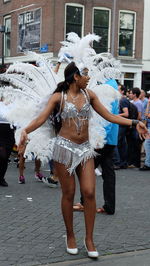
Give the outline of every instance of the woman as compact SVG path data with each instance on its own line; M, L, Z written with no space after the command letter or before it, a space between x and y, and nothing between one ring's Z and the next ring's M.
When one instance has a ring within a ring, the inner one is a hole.
M47 105L42 113L27 126L22 132L19 147L19 152L22 153L27 140L27 134L33 131L42 125L52 113L57 106L60 106L57 116L60 115L62 123L60 130L55 142L53 153L53 157L55 170L60 182L62 190L62 211L67 233L66 242L67 252L71 254L77 254L78 251L73 230L73 205L75 190L75 181L74 172L76 171L79 180L81 192L84 198L84 210L86 233L85 241L85 246L89 257L98 257L98 253L94 245L93 238L93 230L94 226L96 205L95 200L95 184L94 163L93 158L95 154L88 140L88 124L90 116L90 106L92 106L96 112L102 116L107 120L111 122L130 126L137 125L138 132L142 134L148 133L143 123L122 118L111 114L107 110L99 101L96 95L91 91L85 89L87 85L89 77L82 74L73 62L66 67L64 74L65 76L65 81L58 84L57 89L49 100Z

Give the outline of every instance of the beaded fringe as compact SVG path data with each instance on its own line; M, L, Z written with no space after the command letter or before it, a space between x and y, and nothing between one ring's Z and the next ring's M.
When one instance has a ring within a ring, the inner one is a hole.
M67 169L70 174L70 175L74 173L76 168L80 163L85 164L85 163L88 159L93 158L95 157L97 153L94 151L92 147L87 151L87 150L83 153L82 151L82 155L77 154L70 150L65 147L60 146L59 144L55 143L55 145L53 153L53 160L63 164L65 165Z

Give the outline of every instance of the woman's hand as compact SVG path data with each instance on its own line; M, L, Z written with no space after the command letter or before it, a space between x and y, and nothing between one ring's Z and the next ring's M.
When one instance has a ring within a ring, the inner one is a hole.
M19 144L18 147L18 154L22 154L23 155L25 151L26 146L28 141L28 136L25 130L26 129L22 130L22 131Z
M149 138L150 137L150 133L149 133L147 128L143 122L139 121L139 122L136 127L137 130L141 139L143 138L146 139L144 138Z

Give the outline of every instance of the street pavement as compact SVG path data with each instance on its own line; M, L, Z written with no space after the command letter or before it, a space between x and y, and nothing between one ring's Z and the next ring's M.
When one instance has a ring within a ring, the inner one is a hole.
M134 169L116 170L116 211L115 215L96 214L96 218L94 234L95 243L100 255L99 259L94 261L88 258L83 244L84 232L84 220L83 213L79 212L74 213L74 225L78 246L80 251L78 255L72 256L66 253L65 248L65 229L60 208L61 191L60 187L56 188L50 188L43 183L35 181L34 176L34 162L27 162L25 172L26 180L26 184L18 184L18 170L15 163L10 163L6 176L9 186L7 187L0 187L0 266L37 266L41 265L68 266L78 265L123 266L150 266L150 184L150 171L144 172ZM103 203L102 186L102 180L100 176L97 179L96 189L97 207L101 207ZM75 202L79 202L79 187L77 183ZM47 165L43 169L43 173L48 176Z

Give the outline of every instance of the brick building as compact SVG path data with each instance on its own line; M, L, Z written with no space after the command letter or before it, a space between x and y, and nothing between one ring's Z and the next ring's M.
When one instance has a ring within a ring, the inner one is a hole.
M67 32L73 31L79 34L79 36L83 36L90 32L94 32L98 34L102 37L100 43L93 45L97 52L110 52L117 58L121 60L121 69L122 73L120 81L129 87L136 86L141 87L143 36L143 26L144 4L144 0L74 0L75 1L59 0L0 0L0 25L5 25L5 32L0 34L1 39L4 35L4 49L5 63L10 63L17 59L18 60L29 61L33 60L28 56L24 56L22 51L32 50L43 53L48 57L56 58L60 47L60 41L64 40ZM2 41L0 38L0 52L2 49Z

